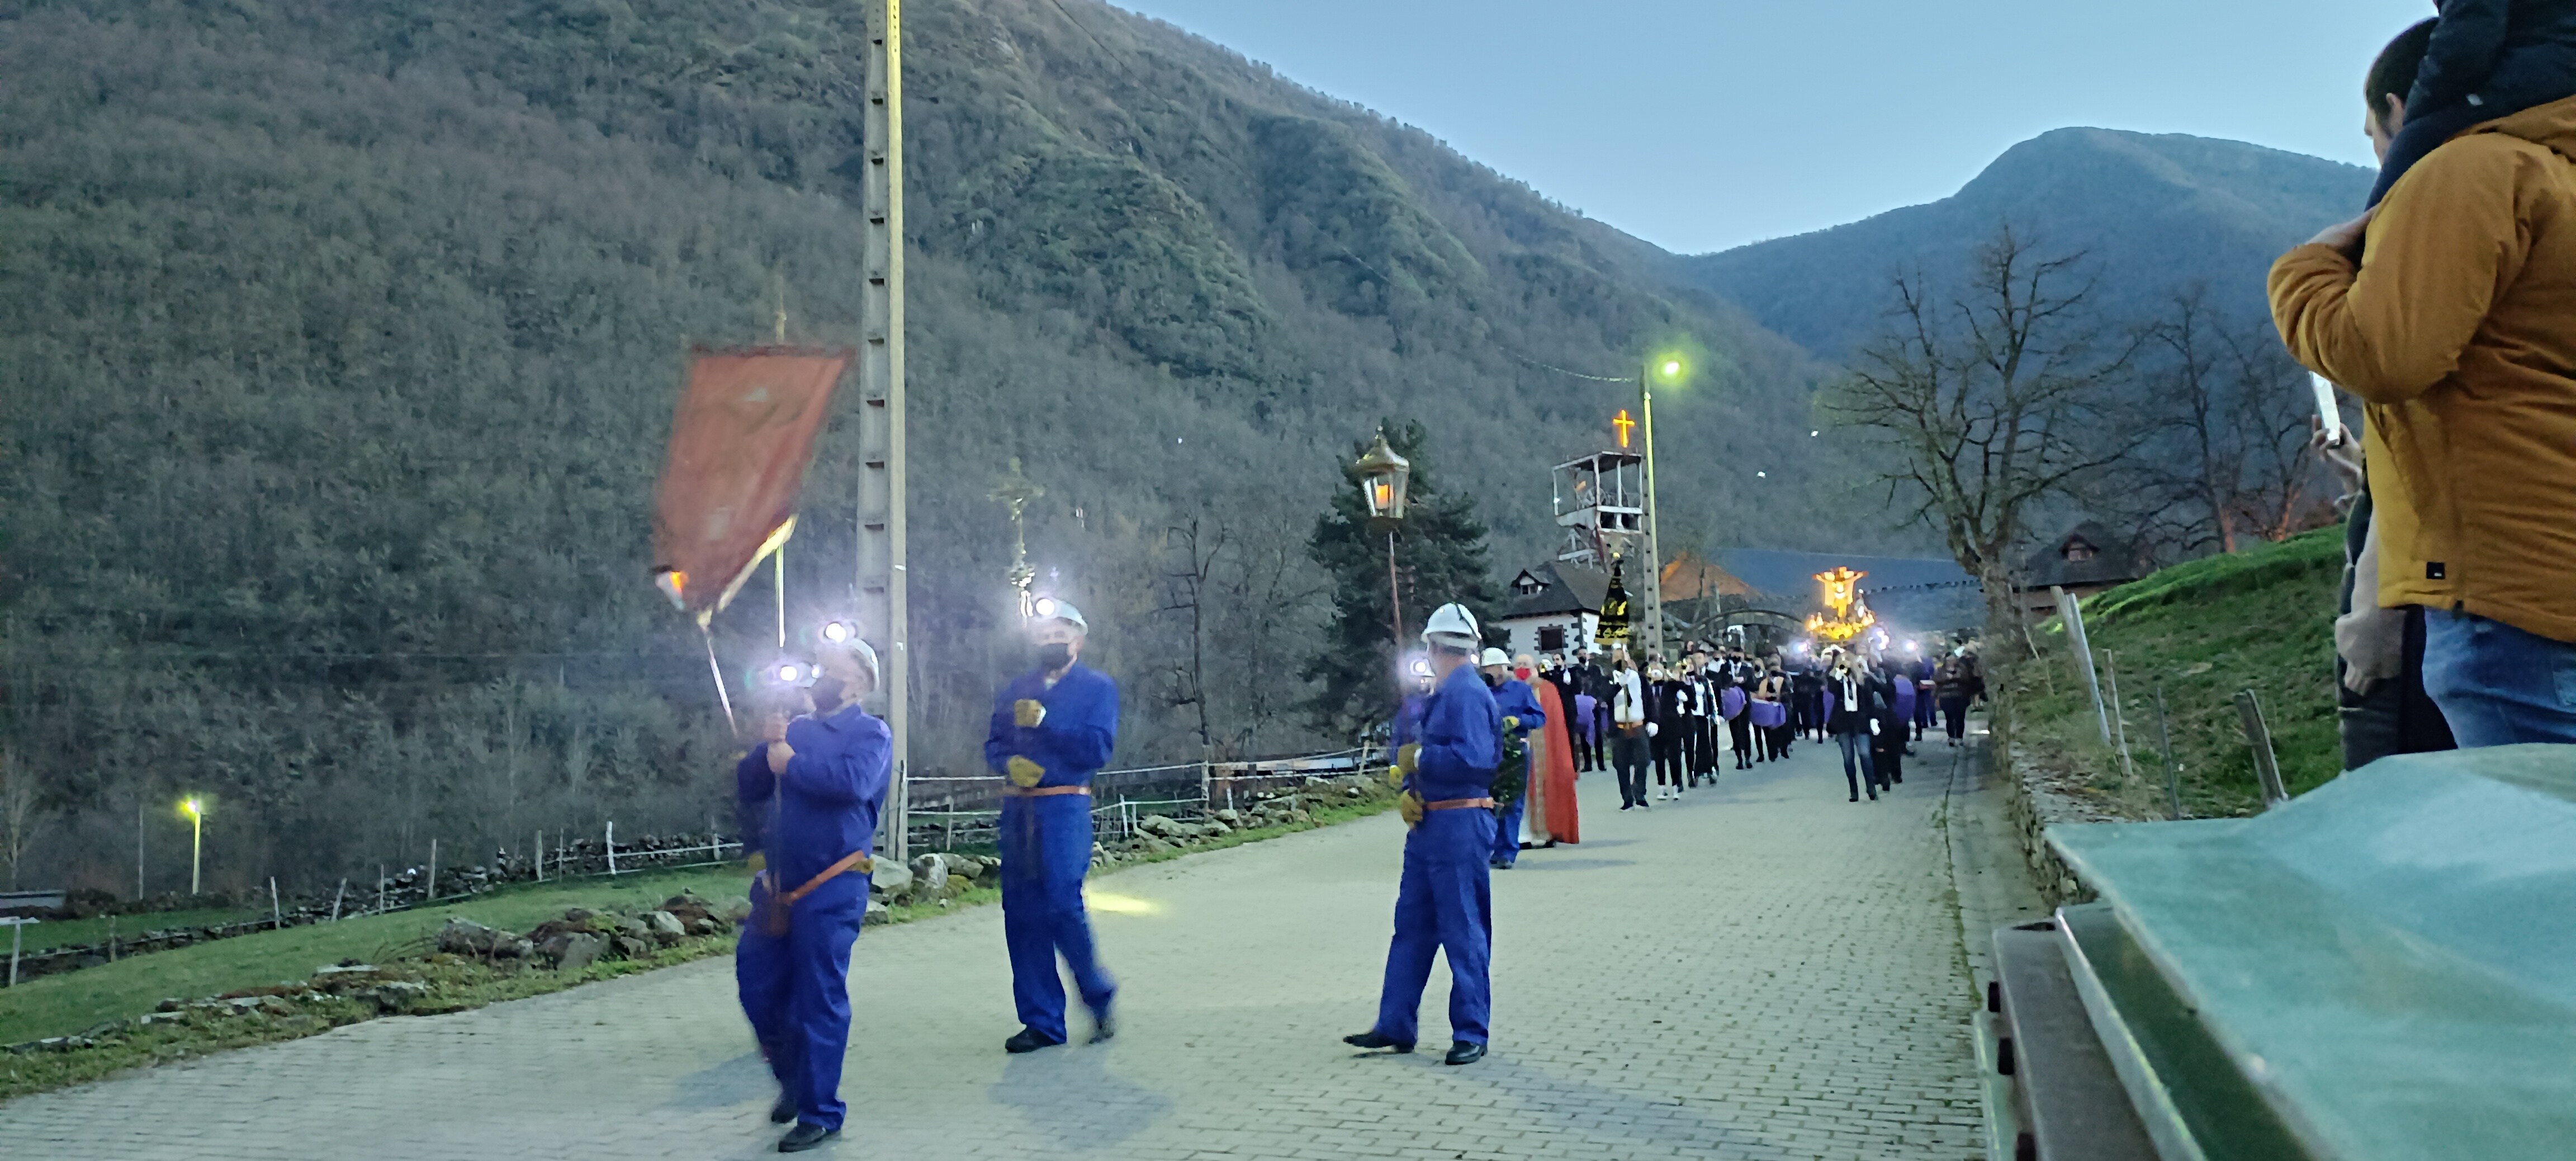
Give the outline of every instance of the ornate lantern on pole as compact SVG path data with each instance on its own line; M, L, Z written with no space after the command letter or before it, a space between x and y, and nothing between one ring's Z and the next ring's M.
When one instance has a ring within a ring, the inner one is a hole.
M1381 426L1372 445L1348 470L1360 487L1371 531L1383 531L1386 537L1393 637L1397 656L1401 656L1405 644L1395 557L1395 533L1406 516L1410 470L1408 461L1392 449Z

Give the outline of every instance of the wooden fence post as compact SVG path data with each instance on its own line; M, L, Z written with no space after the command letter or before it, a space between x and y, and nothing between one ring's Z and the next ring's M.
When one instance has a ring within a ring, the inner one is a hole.
M2170 820L2180 820L2183 815L2179 796L2178 767L2173 759L2166 708L2160 683L2155 689L2159 742L2168 785L2170 813Z

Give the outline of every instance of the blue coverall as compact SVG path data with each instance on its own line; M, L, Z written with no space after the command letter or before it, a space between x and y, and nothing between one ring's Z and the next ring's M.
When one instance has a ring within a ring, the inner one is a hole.
M1088 793L1037 797L1005 796L999 822L1002 903L1017 1015L1023 1025L1060 1043L1066 1039L1065 992L1055 959L1061 953L1084 1002L1097 1019L1108 1014L1116 983L1098 964L1082 893L1095 839ZM1041 670L1014 679L997 694L984 754L990 769L1005 774L1010 757L1021 756L1036 762L1044 771L1037 787L1086 786L1114 750L1119 710L1117 689L1111 678L1076 662L1050 686ZM1047 707L1040 726L1017 727L1014 705L1027 698Z
M870 850L890 778L891 736L887 723L849 705L827 717L804 716L789 724L786 741L795 751L783 775L771 775L765 744L753 748L737 767L738 808L747 846L762 854L767 868L751 888L754 917L741 928L736 965L740 1002L783 1092L794 1099L800 1121L837 1131L847 1110L837 1094L851 1025L847 970L868 899L869 876L855 871L834 876L791 906L789 931L776 937L763 930L761 919L773 894L796 890L850 853Z
M1506 732L1525 742L1531 731L1546 725L1546 717L1530 684L1517 678L1508 678L1491 689L1500 715L1518 719L1518 726ZM1542 770L1525 769L1522 790L1498 818L1491 857L1507 866L1515 864L1519 851L1518 836L1528 797L1530 782L1542 776ZM1530 765L1525 747L1524 766Z
M1445 955L1453 974L1448 1016L1454 1040L1486 1043L1490 1005L1490 864L1495 818L1489 808L1432 810L1408 833L1376 1033L1406 1045L1416 1041L1419 1000L1427 983L1435 950ZM1496 739L1501 714L1476 668L1462 664L1439 683L1428 699L1419 728L1417 767L1405 784L1427 802L1488 797L1498 758Z

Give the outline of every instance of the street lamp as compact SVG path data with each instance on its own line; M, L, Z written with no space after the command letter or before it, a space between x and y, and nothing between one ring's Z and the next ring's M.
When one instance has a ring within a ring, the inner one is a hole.
M1348 469L1360 487L1372 530L1381 530L1386 534L1393 640L1396 653L1400 658L1405 645L1395 555L1395 532L1405 517L1410 470L1408 461L1391 448L1382 427L1377 432L1372 446Z
M203 809L199 798L191 797L182 802L181 809L192 821L192 846L191 897L201 894L202 840Z

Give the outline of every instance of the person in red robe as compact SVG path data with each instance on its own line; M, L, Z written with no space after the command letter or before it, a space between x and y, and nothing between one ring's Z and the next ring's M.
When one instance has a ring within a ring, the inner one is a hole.
M1570 714L1554 681L1532 681L1532 687L1546 716L1546 725L1528 736L1532 746L1527 808L1522 821L1526 834L1523 849L1580 843ZM1527 673L1532 667L1531 659L1525 654L1514 662L1519 672Z

